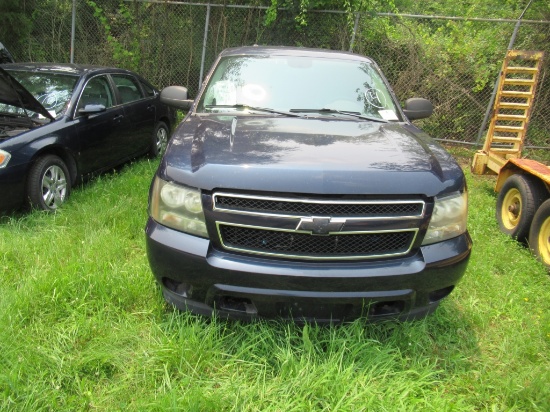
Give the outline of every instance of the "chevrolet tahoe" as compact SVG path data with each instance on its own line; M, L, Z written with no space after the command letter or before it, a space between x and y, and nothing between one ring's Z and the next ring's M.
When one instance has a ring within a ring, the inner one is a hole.
M410 121L430 116L434 107L423 98L409 98L402 109L391 88L375 62L368 57L346 52L300 48L251 46L224 50L217 58L195 100L188 100L186 87L169 86L160 93L163 103L189 110L172 137L153 180L150 191L146 241L149 264L167 302L196 314L246 320L258 318L284 318L298 321L341 322L357 318L410 320L422 318L433 312L459 282L466 269L473 244L467 230L467 189L463 171L448 152Z

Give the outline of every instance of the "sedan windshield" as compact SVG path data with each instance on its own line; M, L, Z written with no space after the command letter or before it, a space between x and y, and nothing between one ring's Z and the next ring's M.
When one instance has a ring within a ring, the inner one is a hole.
M66 110L78 78L77 76L57 73L45 73L30 72L15 70L9 70L9 73L23 86L29 91L38 102L40 102L53 117L57 118L64 114ZM8 107L2 107L2 111L23 114L25 110L10 106ZM28 114L33 115L32 111Z
M304 56L230 56L220 61L210 79L197 107L197 112L213 113L237 111L262 112L253 108L276 111L280 114L300 114L306 116L336 116L348 119L354 119L394 121L399 120L397 109L389 91L379 72L368 62L364 61L315 58Z

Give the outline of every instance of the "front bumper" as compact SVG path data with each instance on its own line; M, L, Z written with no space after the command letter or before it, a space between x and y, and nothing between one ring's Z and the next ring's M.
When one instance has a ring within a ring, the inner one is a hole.
M26 174L27 172L28 166L24 164L20 165L10 166L0 169L0 211L8 211L20 207L24 201L25 197Z
M197 314L249 320L258 317L274 318L278 317L319 322L338 322L365 316L373 319L394 318L405 320L424 317L436 309L441 299L448 295L464 274L470 254L472 243L468 233L450 240L423 247L413 255L401 258L355 262L304 262L231 254L213 248L209 240L185 234L165 227L149 219L146 228L146 245L150 265L167 301L181 310L188 310Z

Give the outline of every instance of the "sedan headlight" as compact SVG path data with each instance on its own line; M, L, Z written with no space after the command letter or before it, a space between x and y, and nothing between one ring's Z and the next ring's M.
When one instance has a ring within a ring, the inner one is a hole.
M436 198L434 208L429 226L422 245L431 244L452 238L461 235L466 231L467 219L467 192L465 189L462 193L456 192L448 196Z
M163 225L183 232L202 237L208 237L201 200L201 192L197 189L188 187L165 181L156 177L152 189L150 205L150 213L152 218L159 223Z
M6 167L11 157L10 153L7 152L3 150L0 150L0 168L2 168Z

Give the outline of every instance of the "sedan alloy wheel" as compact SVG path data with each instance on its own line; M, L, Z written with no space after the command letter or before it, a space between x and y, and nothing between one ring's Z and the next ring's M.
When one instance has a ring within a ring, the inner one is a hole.
M53 155L48 155L41 158L36 162L31 171L29 176L28 195L31 205L37 208L49 211L55 210L63 204L67 200L70 190L70 185L69 174L66 166L62 160L58 157Z

